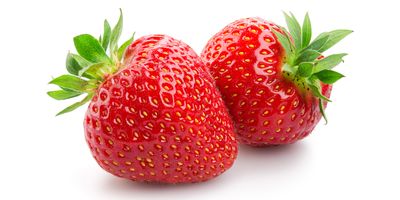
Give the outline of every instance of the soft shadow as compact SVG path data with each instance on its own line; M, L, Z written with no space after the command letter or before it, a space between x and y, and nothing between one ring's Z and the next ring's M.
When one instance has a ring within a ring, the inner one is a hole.
M104 184L104 188L109 191L118 193L123 194L138 194L135 192L139 192L143 194L148 194L145 196L151 196L157 192L157 196L163 195L167 195L171 193L175 194L179 193L182 195L189 195L193 191L198 190L202 190L208 188L216 187L221 184L222 184L225 174L223 174L218 177L205 182L184 184L171 184L157 183L141 182L137 182L116 177L110 176L105 177Z
M136 182L111 176L104 176L103 186L106 191L122 195L141 195L146 198L159 197L165 195L184 196L193 195L193 191L209 191L209 189L216 189L228 183L233 184L236 182L251 181L253 176L257 177L258 176L262 177L275 176L281 174L287 174L288 171L296 171L297 164L301 163L307 153L307 145L301 142L295 143L297 144L278 146L264 147L259 147L255 148L244 145L239 145L239 156L232 168L220 176L206 182L186 184L168 184L156 183Z
M308 148L306 144L302 141L296 143L288 145L284 145L264 147L252 147L245 145L239 145L239 155L237 160L235 169L245 173L238 173L247 176L255 175L256 176L261 174L265 177L269 175L277 175L288 172L293 171L303 166L307 159L305 159L307 154Z

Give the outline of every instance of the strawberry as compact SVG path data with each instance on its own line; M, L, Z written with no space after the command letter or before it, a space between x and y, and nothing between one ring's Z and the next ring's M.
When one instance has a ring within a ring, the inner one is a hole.
M103 38L98 40L87 34L76 36L74 41L78 54L68 54L67 68L70 73L54 79L50 83L59 86L61 90L48 92L50 96L56 99L65 99L88 93L83 100L63 110L59 114L68 112L90 101L84 120L85 138L94 158L103 169L116 176L139 181L174 183L196 182L205 181L219 175L231 167L237 155L237 144L233 130L233 125L222 99L201 59L187 44L165 35L150 35L142 37L133 42L133 37L118 48L117 43L122 27L122 14L113 31L106 20ZM109 46L110 56L105 53Z
M346 54L334 54L323 58L322 53L353 31L347 30L338 30L322 33L311 42L311 26L308 13L305 17L302 27L293 15L284 14L289 28L289 32L284 28L259 18L248 18L238 20L230 24L213 36L205 47L201 55L214 78L233 119L238 136L241 142L254 146L263 146L293 143L309 135L324 114L324 109L329 98L332 84L344 76L331 69L339 64Z

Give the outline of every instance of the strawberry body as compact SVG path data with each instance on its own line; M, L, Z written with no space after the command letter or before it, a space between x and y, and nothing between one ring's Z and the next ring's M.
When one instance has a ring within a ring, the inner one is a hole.
M204 181L217 176L232 166L237 154L237 143L234 135L232 123L219 93L215 87L211 76L207 71L202 61L189 46L168 36L162 35L150 35L138 39L126 49L122 68L113 75L109 75L99 87L92 100L86 113L84 124L86 140L94 157L100 166L107 171L117 176L140 181L152 181L170 183L193 182Z
M279 27L272 23L259 18L246 18L231 23L211 38L202 53L202 57L213 76L234 121L235 127L240 141L255 146L275 145L292 143L309 135L321 118L318 101L311 93L308 88L296 83L296 77L283 71L283 66L285 62L285 51L272 30L283 32ZM329 98L331 86L322 83L322 94Z

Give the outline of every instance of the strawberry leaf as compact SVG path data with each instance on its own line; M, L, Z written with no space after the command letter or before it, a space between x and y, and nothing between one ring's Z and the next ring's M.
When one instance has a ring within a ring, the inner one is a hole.
M289 40L286 35L283 34L278 31L272 30L273 32L276 36L284 49L287 55L288 54L291 52L291 46Z
M302 48L306 48L309 44L311 40L312 34L311 22L309 17L308 12L305 16L303 23L302 30Z
M319 99L319 106L320 112L325 121L325 124L329 123L328 122L325 112L325 109L324 108L322 99Z
M69 53L68 53L66 61L66 65L67 71L71 74L79 76L79 71L87 66L91 64L91 63L80 56L75 54ZM84 75L82 75L88 78L92 78L90 77L88 77Z
M111 28L110 25L106 19L104 22L104 28L103 37L102 41L99 42L101 43L104 50L106 51L110 41L111 32Z
M302 62L311 62L316 60L314 59L316 59L320 56L322 55L318 52L318 51L310 49L303 51L297 58L295 62L295 66L296 65Z
M345 76L337 72L330 70L323 70L319 72L314 74L318 79L324 83L328 84L332 84L339 80L340 79L344 77Z
M347 55L346 53L343 53L339 54L333 54L327 57L316 62L315 70L314 71L315 73L319 72L323 70L331 69L333 68L342 62L343 62L343 57Z
M106 53L100 44L99 41L92 36L88 34L84 34L74 37L74 42L77 52L85 59L93 63L106 62L110 62L110 61Z
M57 100L63 100L71 98L78 96L82 94L81 92L66 90L59 90L55 91L51 91L47 92L48 95L53 98Z
M301 40L302 42L301 35L301 28L299 23L293 15L291 12L291 16L290 16L284 12L285 19L290 33L294 41L294 45L296 48L294 49L301 49Z
M330 48L336 44L348 35L354 31L350 30L335 30L328 33L330 38L328 40L320 50L319 50L321 53L325 51Z
M102 80L104 75L107 74L111 73L111 72L106 63L96 63L91 65L86 68L82 69L79 73L80 75L85 74L87 74L94 78L98 80Z
M298 69L297 74L301 77L307 77L311 76L311 75L313 71L313 65L314 67L313 63L309 62L302 62L304 63L300 63Z
M112 56L117 56L113 54L115 54L117 53L118 45L118 41L122 31L123 25L123 16L121 8L120 11L120 16L118 21L114 28L112 30L110 38L110 49Z
M118 50L118 60L121 60L123 55L124 55L125 52L127 47L133 42L135 33L134 33L131 38L130 38L121 45Z
M53 84L58 86L64 88L75 91L79 92L83 92L85 91L84 88L87 84L88 83L87 81L75 76L71 75L62 75L58 77L49 82L49 84Z
M315 39L314 40L306 49L310 49L315 50L320 52L320 50L325 44L328 40L329 38L329 34L325 34L323 33Z
M122 31L122 25L123 19L121 9L120 16L117 24L116 24L112 30L111 27L107 20L104 21L104 30L102 35L97 39L88 34L84 34L74 37L74 44L76 48L77 54L68 53L66 61L66 67L69 74L60 76L50 81L50 84L54 84L60 87L62 90L51 91L47 94L54 99L61 100L72 98L84 93L89 94L81 101L73 104L63 110L56 115L58 115L69 112L84 104L92 98L100 84L104 81L103 78L107 75L111 75L117 72L119 69L124 67L124 64L120 61L126 49L133 40L133 36L118 48L118 40ZM110 57L106 54L108 48Z
M56 116L67 113L68 112L70 112L83 105L92 99L93 95L94 94L88 94L83 100L75 103L69 106L58 113L57 112Z
M319 83L315 84L312 84L308 86L311 88L313 95L317 97L326 101L331 102L331 100L330 100L322 94L321 89Z

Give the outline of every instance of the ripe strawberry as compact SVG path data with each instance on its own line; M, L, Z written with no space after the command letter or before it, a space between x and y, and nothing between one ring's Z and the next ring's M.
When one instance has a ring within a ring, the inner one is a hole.
M100 41L89 35L80 35L74 38L75 45L80 55L68 54L67 67L71 75L63 75L49 82L60 86L62 90L49 92L50 96L56 99L66 99L84 93L88 94L84 100L75 104L60 112L60 114L71 111L86 102L90 101L84 122L86 140L95 159L102 168L116 176L139 181L150 181L170 183L195 182L204 181L217 176L232 166L237 154L237 143L234 136L233 127L226 108L219 93L214 85L212 77L207 71L199 56L186 44L166 35L149 35L138 39L131 44L132 38L117 49L117 42L122 26L122 15L116 27L111 31L106 20L105 25L105 31ZM105 51L109 44L111 56L107 56Z
M314 128L324 114L323 110L330 95L332 84L344 76L330 69L340 63L346 54L335 54L322 58L322 53L353 31L346 30L338 30L322 33L310 43L311 37L311 25L307 13L302 28L293 15L289 16L285 13L286 19L290 33L283 28L260 18L248 18L238 20L230 24L211 38L202 53L202 57L214 78L233 119L240 141L255 146L275 145L292 143L307 136Z

